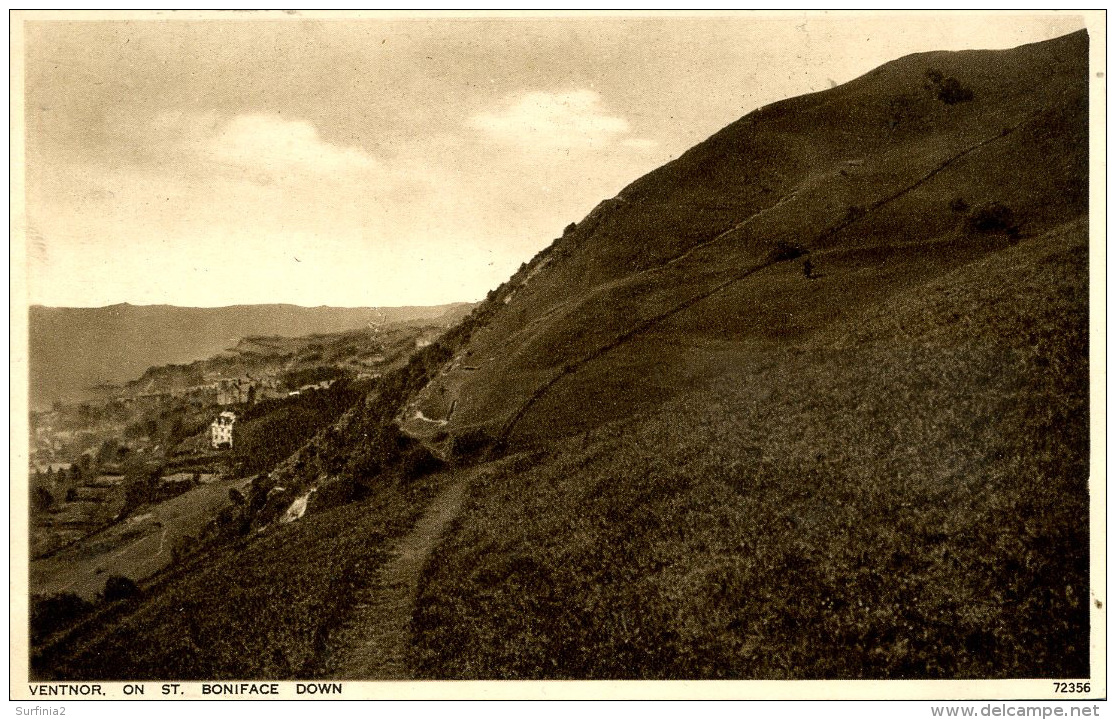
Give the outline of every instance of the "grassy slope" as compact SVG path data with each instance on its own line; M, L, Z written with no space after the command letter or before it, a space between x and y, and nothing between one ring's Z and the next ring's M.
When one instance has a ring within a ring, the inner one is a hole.
M456 534L435 554L416 619L415 665L429 677L784 677L1083 677L1088 671L1086 276L1087 232L1078 222L1009 248L909 290L804 342L741 353L713 387L683 394L661 409L598 428L551 454L497 466L478 487Z
M281 679L312 676L329 661L330 634L341 626L357 593L366 587L387 558L390 543L407 532L445 479L440 475L417 481L380 486L372 499L306 517L292 524L269 527L265 532L192 559L186 566L176 566L153 582L139 601L118 603L97 614L75 632L53 638L32 662L32 676L47 679Z
M206 525L228 502L228 489L246 484L243 479L221 479L192 489L133 514L131 521L113 524L47 557L32 561L29 574L29 586L33 593L48 595L64 591L73 592L92 602L104 590L106 579L111 575L125 576L132 579L145 579L171 563L176 549L188 538L200 535Z
M892 284L863 299L850 288L829 298L850 312L936 272L947 272L996 246L928 244L951 237L966 217L949 206L958 197L973 207L998 200L1015 210L1026 234L1039 234L1084 212L1086 164L1086 39L1083 33L1039 45L993 53L934 53L904 58L834 90L776 103L736 122L673 162L637 181L549 248L494 298L497 310L483 331L475 333L460 366L441 377L413 403L429 419L452 417L445 428L419 421L403 424L408 432L428 440L436 433L483 425L496 433L541 385L640 322L708 290L768 258L777 241L793 242L812 252L822 272L833 257L857 249L877 251L859 258L862 270L878 264L890 253L907 267L889 274ZM973 101L951 105L939 101L925 74L931 67L956 76L974 91ZM768 319L748 310L714 320L713 334L770 335ZM637 384L653 368L637 358L615 356L609 362L632 369L616 385ZM547 439L565 430L563 422L536 409L531 412ZM592 384L571 390L561 405L596 396ZM630 392L615 403L620 408L649 399ZM923 245L921 253L894 251L910 244ZM675 366L685 359L660 356L656 361ZM865 211L855 223L845 220L856 208ZM535 441L524 428L519 446Z

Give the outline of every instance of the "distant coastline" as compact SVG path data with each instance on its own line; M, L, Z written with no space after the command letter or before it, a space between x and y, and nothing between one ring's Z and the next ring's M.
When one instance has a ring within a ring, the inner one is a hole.
M121 303L102 307L52 307L32 304L29 308L29 401L31 410L48 409L55 401L80 402L96 397L98 386L118 385L141 376L148 368L169 364L187 363L208 358L235 345L244 337L264 335L291 337L356 329L372 323L406 322L467 312L472 304L460 303L432 306L376 307L307 307L291 304L235 305L215 307L191 307Z

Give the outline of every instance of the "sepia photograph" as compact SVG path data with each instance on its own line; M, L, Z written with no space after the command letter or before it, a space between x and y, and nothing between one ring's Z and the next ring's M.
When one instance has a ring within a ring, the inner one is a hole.
M495 12L17 11L11 13L11 414L10 697L25 700L477 697L850 698L1087 700L1106 697L1104 408L1104 11Z

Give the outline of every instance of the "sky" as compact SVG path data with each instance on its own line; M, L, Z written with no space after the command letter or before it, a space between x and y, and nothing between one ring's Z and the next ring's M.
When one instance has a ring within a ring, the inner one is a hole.
M118 303L202 306L283 302L311 306L400 306L479 300L600 202L738 118L767 103L844 83L890 60L918 51L1011 47L1070 33L1084 26L1079 15L800 13L721 16L444 17L238 15L191 22L166 13L157 19L66 22L59 16L28 16L23 25L26 214L28 302L54 306L100 306Z

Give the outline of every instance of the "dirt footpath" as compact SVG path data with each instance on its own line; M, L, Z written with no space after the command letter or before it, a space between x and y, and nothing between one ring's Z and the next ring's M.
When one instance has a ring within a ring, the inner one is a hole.
M445 531L461 509L467 494L468 478L467 474L458 478L435 498L410 533L399 541L393 551L394 557L385 564L374 583L361 592L348 622L331 640L335 648L325 670L325 676L336 679L363 680L391 680L408 679L406 656L410 642L409 628L417 597L420 577L425 562Z

